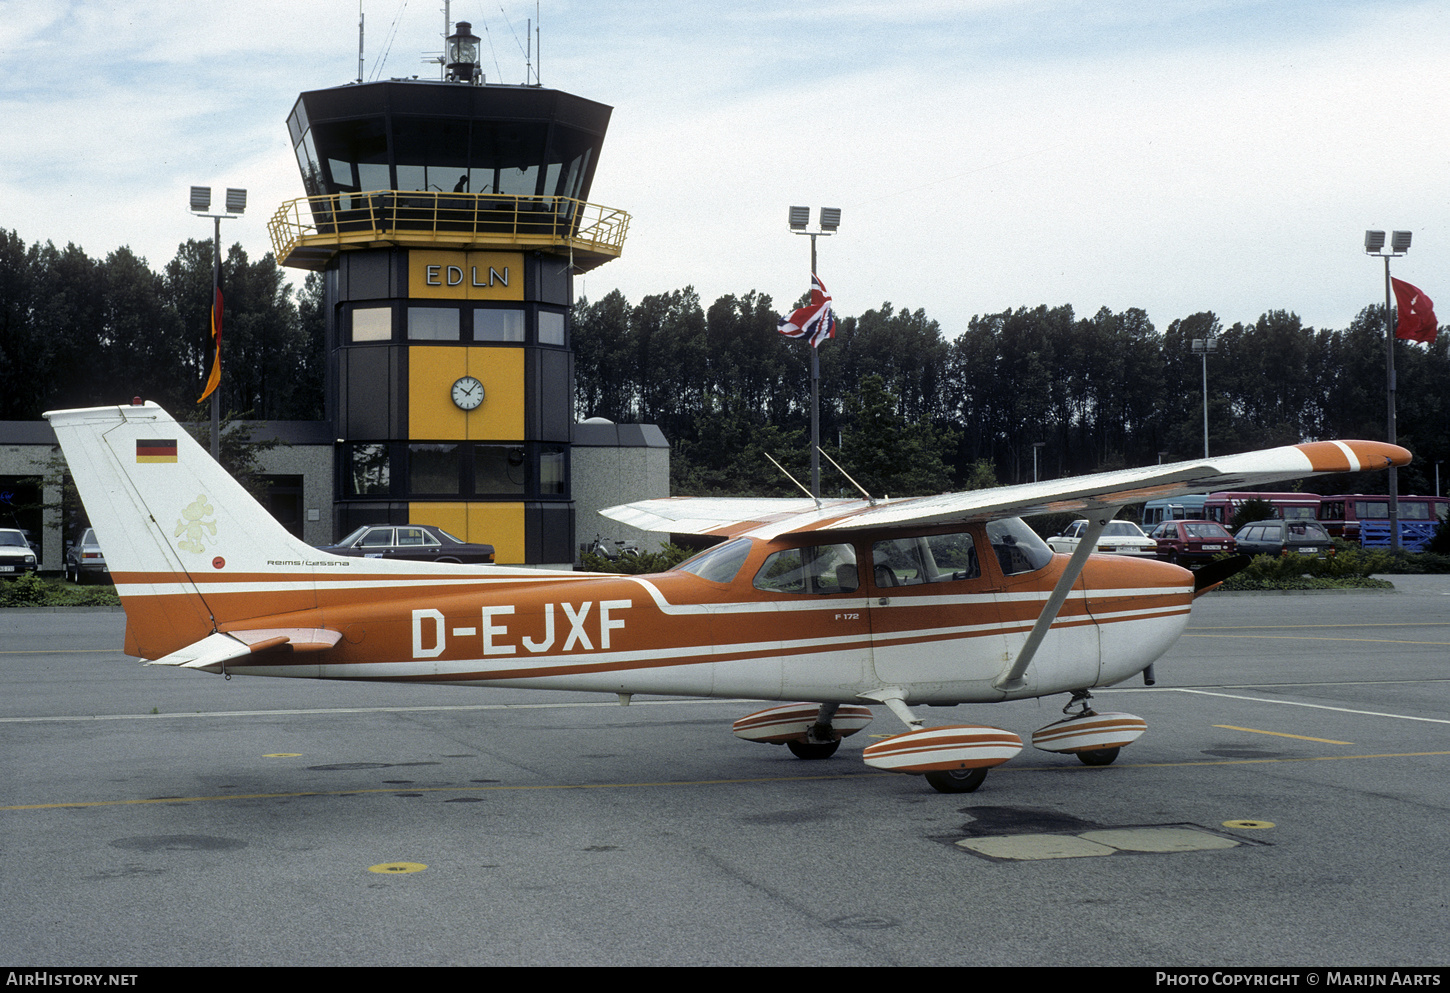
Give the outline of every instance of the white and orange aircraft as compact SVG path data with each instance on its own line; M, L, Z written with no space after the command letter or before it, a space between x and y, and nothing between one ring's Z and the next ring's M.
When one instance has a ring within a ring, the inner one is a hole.
M47 413L111 568L127 617L125 652L158 664L218 673L609 692L627 700L638 693L792 701L737 720L734 733L749 740L787 745L801 759L825 759L885 705L908 729L864 749L872 767L921 775L942 792L968 792L1024 746L1015 733L978 724L925 727L912 708L1071 694L1063 719L1032 734L1034 746L1105 765L1147 728L1137 716L1092 711L1089 691L1144 673L1182 634L1194 596L1223 578L1162 563L1091 554L1098 532L1124 505L1153 498L1250 486L1307 475L1406 465L1411 453L1383 442L1326 442L995 489L898 500L663 499L612 508L605 514L636 527L726 539L666 573L631 576L338 557L319 552L286 532L162 408L140 404ZM1092 523L1073 556L1054 554L1016 515L1076 510Z

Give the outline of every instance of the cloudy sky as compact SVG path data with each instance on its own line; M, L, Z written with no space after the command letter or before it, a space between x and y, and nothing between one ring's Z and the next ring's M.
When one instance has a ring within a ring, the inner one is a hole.
M1141 306L1158 327L1205 309L1228 324L1284 308L1317 327L1344 328L1363 306L1383 299L1383 266L1362 254L1365 228L1412 229L1415 244L1393 272L1450 306L1450 4L1432 0L836 0L794 5L755 1L542 0L541 82L615 107L591 199L634 215L623 257L587 275L575 289L592 300L618 287L631 300L693 284L706 304L722 294L761 290L784 306L808 288L809 243L786 228L788 205L841 207L841 233L819 243L820 273L843 315L882 305L923 309L952 336L974 316L1022 306L1071 304L1080 315ZM299 91L344 84L357 77L358 0L71 0L0 0L0 226L30 241L73 242L97 257L125 244L160 269L184 239L210 237L211 223L187 213L190 184L249 189L247 216L223 224L223 237L258 255L270 250L265 220L303 192L284 123ZM424 58L441 50L442 0L366 0L366 79L437 74ZM454 0L451 13L485 39L483 65L488 80L523 83L530 0Z

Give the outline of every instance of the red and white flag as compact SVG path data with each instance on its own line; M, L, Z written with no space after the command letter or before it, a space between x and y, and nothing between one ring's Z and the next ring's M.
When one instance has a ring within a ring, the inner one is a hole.
M807 338L813 347L818 347L822 341L834 337L836 322L830 305L831 299L818 277L813 273L809 305L798 309L789 316L778 320L778 330L788 337Z
M1398 317L1395 334L1396 338L1432 344L1437 336L1437 321L1431 300L1418 288L1406 282L1392 278L1391 282L1398 310Z

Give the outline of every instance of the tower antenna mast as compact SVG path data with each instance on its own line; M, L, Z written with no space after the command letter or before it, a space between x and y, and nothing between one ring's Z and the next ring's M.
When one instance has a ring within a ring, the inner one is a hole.
M357 83L361 84L363 82L364 68L364 17L362 0L359 0L359 39L358 70Z

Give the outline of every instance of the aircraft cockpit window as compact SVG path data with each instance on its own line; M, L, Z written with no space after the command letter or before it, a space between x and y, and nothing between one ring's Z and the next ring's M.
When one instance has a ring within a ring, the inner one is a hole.
M856 591L859 585L859 576L853 546L846 544L835 544L787 549L773 554L766 559L754 579L755 588L768 592L800 594L832 594Z
M873 546L873 572L876 585L881 588L974 579L981 577L980 565L972 536L966 532L877 541Z
M1009 576L1030 572L1044 567L1051 561L1053 553L1042 539L1018 518L1006 518L988 523L986 528L988 537L1004 575Z
M674 568L713 582L728 583L733 580L749 554L753 543L748 539L742 538L715 546L690 558Z

